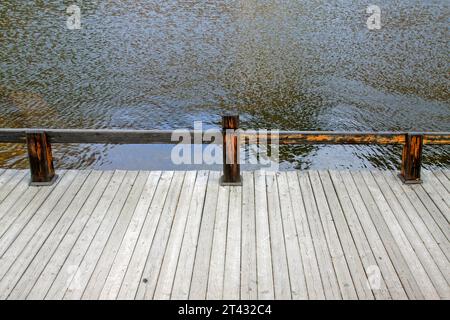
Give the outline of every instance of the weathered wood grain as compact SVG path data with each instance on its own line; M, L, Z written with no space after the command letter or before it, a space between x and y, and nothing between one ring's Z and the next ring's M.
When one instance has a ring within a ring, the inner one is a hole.
M422 185L407 185L392 171L342 171L242 172L245 179L242 187L219 185L220 172L76 171L62 171L53 187L28 187L25 171L0 170L0 299L282 299L450 299L450 229L447 221L449 171L424 171Z

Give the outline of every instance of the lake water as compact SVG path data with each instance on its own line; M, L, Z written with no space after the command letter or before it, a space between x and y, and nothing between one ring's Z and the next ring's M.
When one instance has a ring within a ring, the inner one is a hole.
M283 130L382 130L450 131L449 63L449 2L445 0L424 1L402 0L375 1L381 8L382 29L370 31L366 26L368 1L227 0L223 1L124 1L59 1L1 0L0 8L0 127L169 129L193 127L194 120L202 120L205 127L218 127L223 112L239 112L243 128L271 128ZM54 145L57 167L73 168L173 169L170 161L170 146ZM281 148L282 168L398 168L401 150L395 147L337 146L298 146ZM0 145L0 167L27 167L24 145ZM425 167L450 166L450 147L425 147ZM66 8L75 3L81 8L81 30L68 30Z

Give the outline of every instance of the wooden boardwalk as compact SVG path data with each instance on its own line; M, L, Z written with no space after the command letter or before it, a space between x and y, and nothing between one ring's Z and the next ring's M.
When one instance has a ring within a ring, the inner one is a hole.
M62 171L55 185L48 187L30 187L28 171L0 170L0 299L450 299L450 170L423 171L423 185L403 185L392 171L293 171L277 173L243 172L244 187L219 187L220 172L211 171L163 172L151 171Z

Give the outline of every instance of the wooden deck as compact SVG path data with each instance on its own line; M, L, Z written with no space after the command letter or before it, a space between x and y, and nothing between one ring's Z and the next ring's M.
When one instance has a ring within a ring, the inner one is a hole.
M0 170L0 299L440 299L450 299L450 170L423 171L423 185L403 185L393 171L312 171L271 173L243 172L244 187L219 187L220 173L211 171L166 172L130 171L60 171L57 183L49 187L29 187L29 171Z

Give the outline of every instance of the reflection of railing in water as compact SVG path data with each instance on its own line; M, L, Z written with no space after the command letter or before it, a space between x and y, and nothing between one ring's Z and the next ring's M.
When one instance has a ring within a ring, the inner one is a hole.
M253 144L263 142L270 144L272 139L282 145L315 144L328 144L341 145L346 144L403 145L402 163L400 176L405 183L420 183L420 174L423 145L450 145L450 132L346 132L312 131L281 131L264 133L247 131L239 132L239 116L223 116L221 134L223 138L223 176L220 182L224 185L241 185L241 180L239 160L239 145L243 143ZM64 129L0 129L0 143L27 143L31 175L31 185L48 185L53 183L56 177L53 164L51 143L149 144L177 144L181 142L172 140L173 130L126 130ZM183 143L199 143L194 138L195 133L200 133L203 138L203 132L189 130L190 141L183 140ZM202 140L202 144L216 142L206 141Z

